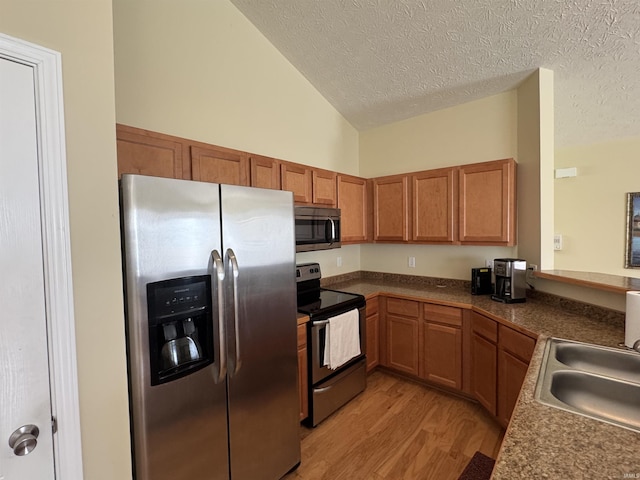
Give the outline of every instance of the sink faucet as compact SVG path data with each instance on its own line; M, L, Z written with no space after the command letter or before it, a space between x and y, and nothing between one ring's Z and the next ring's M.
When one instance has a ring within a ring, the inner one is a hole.
M640 339L639 339L634 342L632 349L640 353Z

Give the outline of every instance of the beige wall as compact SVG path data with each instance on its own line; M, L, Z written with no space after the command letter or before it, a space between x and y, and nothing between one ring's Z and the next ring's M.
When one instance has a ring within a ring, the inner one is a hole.
M84 471L84 478L94 480L130 479L130 455L119 232L114 122L115 115L111 1L95 0L89 2L63 1L0 0L0 32L62 52L63 77L73 276Z
M360 133L360 173L364 178L507 158L517 158L517 95L515 91L505 93L399 122ZM421 275L470 280L470 268L485 265L485 260L516 255L516 248L502 247L440 246L432 245L361 245L361 269L413 275ZM408 256L416 256L416 268L408 267Z
M530 264L535 264L541 269L553 269L553 264L547 260L552 247L553 227L553 202L554 196L552 179L553 167L554 122L553 113L553 71L542 69L535 72L517 89L518 103L518 255Z
M555 232L563 235L563 250L555 252L555 267L559 269L589 271L640 278L640 270L624 268L626 217L626 192L640 192L640 163L638 159L640 152L640 137L592 145L560 149L556 153L556 168L577 167L578 176L572 178L556 179L554 183L556 200L555 213Z
M114 0L114 31L116 86L116 116L118 123L125 124L354 175L359 171L359 154L358 133L230 2L190 0L179 2L140 0ZM298 255L297 262L319 261L326 276L360 270L359 246L354 246L337 251ZM342 256L342 267L337 267L337 256Z
M117 122L350 174L358 174L358 133L229 1L213 1L187 0L178 2L147 0L114 0L114 34L116 61L116 114Z

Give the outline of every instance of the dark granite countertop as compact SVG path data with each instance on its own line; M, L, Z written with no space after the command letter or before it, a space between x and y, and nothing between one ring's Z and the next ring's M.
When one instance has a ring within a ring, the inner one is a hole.
M492 301L489 296L473 296L464 282L416 282L416 277L408 277L387 275L385 279L358 278L324 283L326 287L361 294L369 298L380 293L387 293L417 300L473 309L489 316L500 322L538 336L538 341L517 403L505 435L492 477L496 479L537 478L561 479L580 478L640 478L640 433L574 414L538 403L533 397L546 341L550 336L615 347L624 341L624 314L594 307L545 294L535 294L524 303L510 305Z

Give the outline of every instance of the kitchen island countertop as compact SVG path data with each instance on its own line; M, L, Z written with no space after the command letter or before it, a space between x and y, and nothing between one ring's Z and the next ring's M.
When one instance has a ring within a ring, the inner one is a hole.
M534 299L518 304L505 304L491 300L489 296L475 296L459 286L417 285L404 281L359 279L330 284L328 288L358 293L370 298L378 294L390 294L427 302L431 302L475 310L509 326L538 336L538 341L517 403L508 426L491 479L540 478L558 479L585 478L640 478L640 433L547 406L534 400L534 392L547 338L552 336L612 347L617 347L624 339L624 325L619 319L576 313L550 303Z

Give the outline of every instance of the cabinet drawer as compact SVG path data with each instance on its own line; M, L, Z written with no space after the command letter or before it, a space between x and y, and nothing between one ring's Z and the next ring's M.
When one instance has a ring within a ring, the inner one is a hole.
M419 303L415 301L400 299L391 297L387 299L387 312L389 313L401 315L416 318L418 318L419 314Z
M423 309L424 319L428 321L460 327L462 324L462 310L455 307L444 306L425 303Z
M302 324L297 326L297 342L298 348L306 347L306 343L307 341L306 334L307 326L306 324Z
M501 324L499 327L499 341L500 347L518 357L528 363L530 361L535 345L535 340L525 335Z
M377 296L375 297L367 300L366 303L366 316L368 317L372 315L374 315L378 313L379 307L378 297Z
M498 339L498 327L497 322L489 318L474 312L472 316L472 330L479 335L495 343Z

